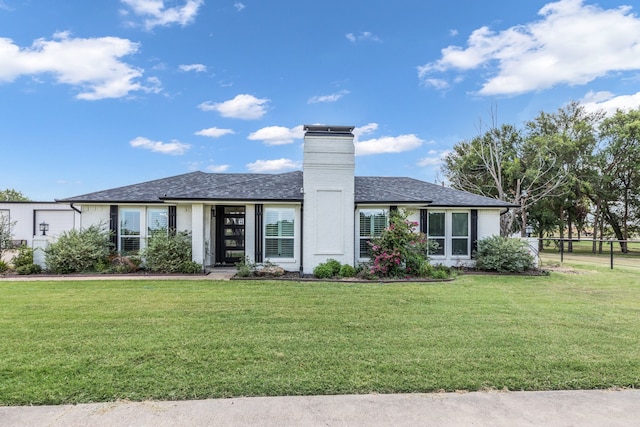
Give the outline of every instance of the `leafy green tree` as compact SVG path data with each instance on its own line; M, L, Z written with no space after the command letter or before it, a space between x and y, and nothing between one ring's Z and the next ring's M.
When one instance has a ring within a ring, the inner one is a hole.
M590 209L590 196L595 177L594 170L594 153L597 143L597 124L603 117L602 112L587 112L583 106L576 102L572 102L553 113L540 112L537 117L526 123L527 136L533 149L544 150L552 150L556 158L555 168L565 177L551 197L546 197L529 206L529 211L539 237L544 237L544 233L553 233L560 230L560 237L564 237L564 230L567 225L569 239L573 237L573 224L578 225L578 230L583 226ZM555 222L550 213L556 217Z
M4 190L0 190L0 201L29 201L30 199L24 195L19 191L12 189L8 188Z
M621 250L627 253L627 245L625 241L629 239L631 224L637 223L640 204L640 110L631 110L626 112L618 110L614 116L604 119L600 127L600 135L602 146L598 156L599 168L601 176L598 194L603 215L613 230L617 239L621 240Z
M494 126L483 134L468 141L463 141L455 145L452 152L444 160L443 170L452 187L516 204L521 207L501 216L501 235L508 235L519 228L524 236L527 220L526 213L529 207L541 200L555 194L564 183L566 172L559 166L554 140L546 138L525 137L522 131L512 125L503 125L499 127ZM518 215L520 219L520 225L513 225Z

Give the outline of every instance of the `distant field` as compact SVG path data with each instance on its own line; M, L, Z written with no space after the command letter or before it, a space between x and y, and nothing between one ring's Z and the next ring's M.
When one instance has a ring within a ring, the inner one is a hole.
M572 242L571 253L568 242L564 243L562 256L557 242L546 240L544 250L540 253L543 262L552 263L560 262L561 258L565 261L569 262L590 263L605 267L610 267L611 261L611 243L605 242L601 245L596 241L596 253L593 252L593 242L588 240L576 241ZM628 242L628 253L622 254L619 242L613 242L613 262L614 268L621 266L640 269L640 241Z
M559 272L537 277L466 275L446 283L305 283L274 281L158 281L0 282L0 405L48 404L153 399L167 400L241 396L418 392L491 389L534 390L640 387L640 280L636 270L622 268L611 271L606 268L566 263Z

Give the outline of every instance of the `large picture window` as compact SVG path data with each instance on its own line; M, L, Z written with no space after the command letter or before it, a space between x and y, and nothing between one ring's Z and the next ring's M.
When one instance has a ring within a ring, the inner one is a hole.
M373 237L379 236L388 225L389 217L389 211L386 209L361 209L359 212L359 258L370 258L370 250L369 243Z
M137 253L140 249L141 227L141 209L121 208L119 214L120 218L119 235L119 251L126 253Z
M264 213L265 223L265 254L266 258L294 258L294 247L295 229L294 225L295 219L295 210L292 208L267 208Z

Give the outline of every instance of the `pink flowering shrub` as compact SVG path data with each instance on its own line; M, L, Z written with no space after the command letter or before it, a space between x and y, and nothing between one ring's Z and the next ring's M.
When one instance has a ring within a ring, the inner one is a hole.
M403 210L391 211L388 227L383 230L380 236L371 239L370 243L371 255L371 262L370 273L376 276L384 277L429 276L430 267L426 257L427 249L427 240L425 234L415 231L419 224L408 220L408 213Z

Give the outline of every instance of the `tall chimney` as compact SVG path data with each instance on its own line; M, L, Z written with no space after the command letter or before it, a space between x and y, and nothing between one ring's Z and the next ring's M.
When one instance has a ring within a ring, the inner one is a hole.
M303 188L304 194L303 217L303 265L304 273L312 273L314 267L330 258L336 259L344 264L354 265L354 237L355 159L352 126L305 125L303 172Z

